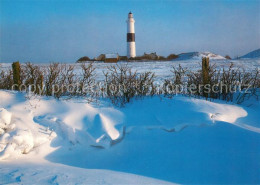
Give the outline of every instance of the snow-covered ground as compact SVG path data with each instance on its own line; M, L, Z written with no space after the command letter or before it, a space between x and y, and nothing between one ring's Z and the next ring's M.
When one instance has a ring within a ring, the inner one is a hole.
M260 184L260 102L253 99L248 100L241 105L229 103L217 100L213 102L180 96L176 96L172 99L157 96L136 100L122 108L114 107L105 99L92 103L88 103L82 98L63 100L57 100L45 97L29 96L23 93L0 90L0 184L16 183L24 184L151 184L191 183L195 184L202 183L211 184L215 183L222 184L238 183L243 184ZM156 73L158 81L171 76L170 66L179 64L193 70L200 68L199 60L184 60L185 61L149 62L128 63L133 68L141 72L150 70ZM236 66L243 66L249 71L260 67L260 60L248 59L232 60ZM96 63L97 77L102 80L102 72L107 66L112 64ZM214 60L219 67L227 67L231 61L227 60ZM2 64L2 67L10 67L10 64Z
M229 104L220 101L214 102L178 96L171 99L159 97L147 98L135 101L124 108L112 107L105 99L98 103L86 104L83 99L59 100L51 98L27 97L22 93L6 91L0 91L0 122L3 132L0 137L1 149L0 156L1 160L0 164L1 174L0 183L54 183L125 184L166 184L166 182L179 183L260 183L260 117L259 113L260 107L259 101L253 101L241 106Z
M89 185L96 184L98 185L103 184L141 184L139 185L162 184L166 185L175 184L169 182L137 175L109 170L87 169L74 167L60 164L56 164L48 162L41 162L41 164L34 162L29 161L25 161L22 163L8 163L8 165L1 163L0 169L1 171L0 183L3 184L91 184Z
M200 60L204 57L208 57L213 60L225 60L225 57L224 57L220 55L209 52L189 52L187 53L183 53L179 54L179 58L178 56L177 60L186 60L193 59L193 60L195 59Z
M182 67L183 67L193 71L197 71L197 70L201 69L201 59L197 57L191 59L185 60L162 61L157 61L135 62L126 62L122 61L117 64L121 65L125 65L126 64L134 70L136 70L139 72L151 71L155 73L157 82L158 81L162 81L163 79L170 78L172 75L171 71L173 66L177 67L180 63ZM260 59L251 59L229 60L224 60L218 59L220 60L210 60L211 65L212 64L216 64L216 67L220 69L229 67L231 62L234 63L235 67L243 68L247 71L251 71L256 69L256 68L260 69ZM113 65L117 65L113 63L94 62L94 66L96 69L95 71L97 80L101 80L105 78L104 77L103 72L107 71L107 66ZM79 74L81 70L80 64L73 63L69 63L75 65L75 69L77 72L77 74ZM11 63L1 63L1 67L4 68L9 68L11 67ZM42 63L41 66L45 67L50 63Z

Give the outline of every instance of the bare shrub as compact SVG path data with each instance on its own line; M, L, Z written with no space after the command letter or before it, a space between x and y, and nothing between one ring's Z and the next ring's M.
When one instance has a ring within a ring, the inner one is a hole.
M93 63L89 63L89 64L82 63L81 66L81 79L80 77L79 82L78 95L83 96L94 97L96 95L94 90L92 89L94 86L96 82L95 81L96 74L95 73L95 69L96 69L93 65Z
M175 54L171 54L167 56L167 60L171 60L179 58L177 57L179 56Z
M107 67L107 72L103 72L105 76L105 79L100 87L96 80L95 68L92 62L88 64L84 63L80 65L81 71L79 75L76 74L74 65L70 65L55 63L50 64L46 67L42 67L38 65L34 65L30 63L26 63L25 65L21 65L19 78L23 86L27 87L31 85L31 89L26 89L41 95L53 96L56 98L64 97L81 96L87 97L87 100L92 101L101 96L110 99L112 103L119 106L123 106L134 98L141 98L145 96L152 96L155 94L162 94L169 97L173 97L176 93L199 98L203 97L210 100L217 99L228 101L234 101L237 103L241 103L253 96L258 100L260 93L260 73L259 69L248 72L244 69L235 67L232 62L228 68L217 69L216 64L208 65L205 69L207 73L206 81L201 70L193 71L182 67L181 65L172 67L172 78L164 80L163 86L158 90L155 84L155 75L151 72L147 72L139 73L126 65L114 65ZM0 66L0 89L5 89L10 90L14 84L13 79L13 71L9 68L4 68Z
M136 83L135 81L136 87L135 85L136 96L139 97L147 96L148 95L153 96L156 92L155 86L154 85L154 81L155 75L154 73L149 71L150 72L145 72L138 74L137 73Z
M182 67L179 63L179 65L178 67L172 66L172 70L171 71L173 75L174 76L170 79L166 79L164 80L163 89L163 94L169 97L175 96L174 95L179 93L183 90L184 84L185 83L184 79L187 74L187 69Z
M153 95L155 90L153 86L155 74L151 72L147 72L138 74L137 71L133 71L131 68L126 65L115 65L111 66L107 66L108 72L104 73L105 77L106 90L106 94L113 104L120 106L124 106L125 104L130 102L132 98L140 98L146 95Z
M259 83L260 73L257 69L252 72L246 72L245 69L235 68L233 63L231 63L227 70L224 68L217 70L215 65L210 65L209 70L208 85L209 89L205 89L203 82L201 70L194 72L190 71L187 75L188 79L188 86L194 85L196 88L192 92L188 90L188 95L196 97L205 97L205 93L207 93L206 97L213 99L219 99L227 101L232 101L236 100L236 103L241 103L247 98L254 96L258 99L259 93Z
M242 76L241 74L239 77L241 82L242 82L241 88L242 94L241 92L237 95L236 99L236 103L240 104L241 103L253 96L254 97L258 100L259 100L260 92L260 72L257 68L251 72L244 72Z
M27 63L22 67L23 75L23 85L24 83L26 87L32 86L30 90L36 94L37 94L41 95L43 90L44 77L44 73L42 68L39 67L41 66L30 64L32 63Z
M58 68L55 70L60 71L59 75L57 77L58 80L55 84L55 86L53 90L55 91L54 95L56 98L60 98L62 96L70 96L75 95L76 91L76 86L75 86L77 82L76 78L76 74L74 72L74 65L60 64Z
M86 61L91 61L91 59L87 56L86 56L79 58L77 61L77 63L88 62Z
M241 72L239 68L235 69L234 70L234 65L232 62L227 70L223 67L222 74L220 80L221 83L219 88L221 89L220 98L223 100L229 101L233 101L234 92L236 92L236 89L234 89L238 83L239 82L241 82L239 78L242 75Z
M226 55L225 58L229 60L233 59L228 55Z
M0 89L2 89L11 90L12 88L13 83L13 79L12 70L10 69L6 70L2 69L0 69Z
M57 98L59 98L63 96L71 97L72 96L78 95L78 85L77 85L79 80L76 75L74 69L74 65L71 65L54 63L48 66L46 70L45 79L45 94L48 96L53 96ZM84 65L86 64L81 64Z
M49 96L53 96L57 97L57 94L59 98L59 87L56 85L54 84L58 84L59 80L60 72L61 72L61 68L59 63L52 63L51 65L50 63L46 70L45 83L45 95ZM56 92L58 93L55 93Z

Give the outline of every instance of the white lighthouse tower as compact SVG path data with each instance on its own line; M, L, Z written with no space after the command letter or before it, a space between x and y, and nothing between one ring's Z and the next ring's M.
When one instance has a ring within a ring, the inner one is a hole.
M133 17L133 14L130 12L129 11L127 22L126 20L127 24L127 57L129 57L127 58L136 57L135 39L135 30L134 25L135 21Z

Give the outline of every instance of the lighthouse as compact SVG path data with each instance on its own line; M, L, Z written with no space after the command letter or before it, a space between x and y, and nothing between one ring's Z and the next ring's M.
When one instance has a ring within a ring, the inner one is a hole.
M127 58L136 57L135 39L135 30L134 25L135 21L133 17L133 14L130 12L129 11L127 22L126 20L127 24L127 57L129 57Z

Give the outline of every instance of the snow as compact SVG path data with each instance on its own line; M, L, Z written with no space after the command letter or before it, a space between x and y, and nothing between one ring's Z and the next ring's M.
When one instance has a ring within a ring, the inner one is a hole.
M176 183L187 184L229 184L233 183L246 184L258 184L260 180L260 101L251 98L239 105L218 100L212 102L178 95L171 99L162 96L148 97L139 100L135 100L123 108L112 106L108 100L104 99L89 104L82 98L74 98L67 100L56 100L51 97L28 96L24 93L0 90L0 184L12 183L17 184L51 184L55 183L62 184L168 184ZM171 66L181 64L185 67L195 70L200 67L200 60L192 59L179 61L127 63L139 72L151 70L157 74L156 80L160 81L171 76ZM260 60L255 59L245 60L232 60L237 68L243 66L249 71L260 66ZM97 78L102 79L102 71L109 65L115 64L96 63L97 73ZM227 60L216 60L218 67L227 67L231 62ZM2 67L10 67L10 64L3 64ZM78 63L75 68L79 69Z
M1 99L0 100L0 104L3 106L5 106L12 103L14 101L14 97L13 94L7 93L9 92L1 91L0 90L0 95Z
M179 57L175 60L186 60L195 59L200 60L205 57L209 57L209 59L214 60L225 60L225 57L224 57L220 55L209 52L189 52L187 53L183 53L179 54Z
M236 182L253 183L258 182L260 164L256 162L260 160L260 147L259 122L260 118L259 111L259 102L254 102L256 109L241 105L229 104L221 101L211 102L205 100L177 96L172 99L160 97L146 98L142 100L137 100L123 108L111 106L106 100L97 103L87 103L82 99L61 100L57 101L52 98L40 97L24 98L25 94L1 90L1 99L5 96L13 98L10 103L2 101L1 107L1 123L9 125L13 124L16 126L6 130L0 137L1 143L1 183L25 183L33 181L39 183L70 183L119 184L123 181L127 184L147 184L188 183L232 183ZM243 168L250 168L253 173L244 171ZM231 162L232 166L226 166L227 162ZM224 171L219 174L214 171ZM245 162L240 164L241 159Z
M33 184L51 184L123 184L137 184L141 185L150 184L148 185L163 184L167 185L174 184L164 181L145 177L137 175L111 171L112 170L97 170L77 168L59 164L45 163L40 165L36 165L32 163L28 162L26 166L22 164L14 164L8 165L4 164L0 166L1 175L0 180L1 184L14 183ZM17 170L12 170L13 167Z
M201 59L199 58L191 58L193 59L185 60L162 61L157 61L135 62L126 62L122 61L117 63L117 64L122 65L127 65L133 69L133 70L137 70L139 73L149 71L154 72L156 76L156 80L158 83L162 81L167 78L171 78L172 77L172 73L171 71L173 66L177 67L180 63L182 67L183 67L193 71L197 71L197 70L201 69ZM238 68L245 68L246 71L250 71L254 70L260 66L260 60L258 59L250 59L228 60L225 59L223 60L218 59L220 60L210 60L210 64L216 64L217 69L227 68L229 67L231 62L235 64L233 65ZM97 62L92 64L96 68L95 72L97 77L95 77L97 81L105 79L104 78L103 72L107 72L107 66L117 65L114 63L108 63ZM77 75L78 73L79 76L81 69L81 64L73 63L68 63L75 65L75 70ZM2 63L2 67L5 68L9 68L11 67L11 63ZM45 67L49 64L43 63L38 65ZM6 101L8 100L3 100Z
M12 114L3 108L0 108L0 126L2 129L6 129L9 124L10 124L11 120L11 118Z

